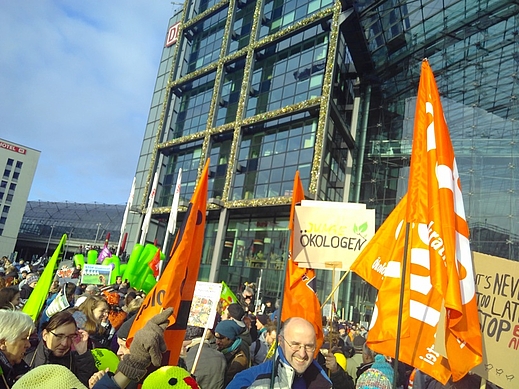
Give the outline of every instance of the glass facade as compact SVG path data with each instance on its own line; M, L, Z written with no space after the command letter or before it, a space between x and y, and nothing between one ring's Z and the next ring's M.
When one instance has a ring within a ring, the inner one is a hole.
M158 78L164 81L155 89L162 99L161 115L152 107L137 171L141 215L144 210L154 171L161 170L152 226L147 240L162 239L179 167L184 170L181 197L187 201L191 197L205 159L211 157L209 195L215 202L210 203L200 279L216 282L223 280L237 289L244 283L270 279L260 286L266 295L278 298L283 271L279 262L286 260L288 215L294 174L299 169L308 199L361 202L376 210L377 225L381 224L406 192L413 132L414 108L422 59L427 57L435 73L456 154L473 250L518 260L519 227L515 213L517 204L518 112L517 88L519 76L519 6L514 1L426 0L411 1L369 0L334 2L327 0L255 1L189 1L169 23L182 22L178 41L164 50ZM347 317L368 319L373 293L356 278L339 289L339 300ZM319 272L319 296L326 297L332 282L329 270ZM163 64L170 66L168 85L163 78ZM137 229L139 216L131 216Z
M516 176L518 125L517 78L518 70L517 51L519 44L517 37L519 6L509 1L472 2L468 1L419 1L396 4L364 2L359 8L363 28L367 31L368 47L381 81L379 98L373 101L379 107L371 109L362 184L362 201L377 209L377 216L381 222L406 191L411 147L415 100L421 59L427 57L435 74L456 155L466 213L471 233L471 246L473 250L514 260L519 259L519 241L518 220L515 214L519 184Z

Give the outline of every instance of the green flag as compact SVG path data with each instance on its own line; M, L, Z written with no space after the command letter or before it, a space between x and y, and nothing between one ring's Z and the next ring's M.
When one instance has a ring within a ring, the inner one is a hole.
M61 240L45 268L35 287L23 308L22 311L30 316L35 322L38 318L41 310L47 298L54 275L54 270L62 249L67 239L67 235L63 234Z
M222 288L220 297L220 301L222 309L222 311L226 309L228 305L238 302L238 298L236 296L224 281L222 281Z

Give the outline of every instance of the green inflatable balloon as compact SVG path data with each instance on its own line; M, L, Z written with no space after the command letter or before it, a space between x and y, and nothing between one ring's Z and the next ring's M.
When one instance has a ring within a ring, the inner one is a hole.
M115 373L119 363L119 359L117 355L113 351L103 348L96 348L91 350L93 356L95 361L95 364L99 371L109 368L109 371Z
M73 258L74 262L74 265L77 266L78 264L81 265L82 270L83 268L85 263L84 259L84 255L82 254L75 254Z
M113 255L110 257L108 257L103 260L102 265L108 265L112 264L114 265L110 278L110 284L114 284L116 281L116 277L121 275L120 266L120 260L118 256Z
M90 264L97 264L98 252L95 250L89 250L87 254L87 263Z

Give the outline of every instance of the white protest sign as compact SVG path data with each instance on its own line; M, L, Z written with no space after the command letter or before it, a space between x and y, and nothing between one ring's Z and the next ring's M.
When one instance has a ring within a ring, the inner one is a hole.
M365 204L360 204L333 202L313 201L303 200L300 206L295 206L294 243L294 259L300 267L319 269L328 269L332 267L338 270L348 270L358 255L375 233L375 211L366 209Z
M203 327L212 328L215 321L217 306L219 302L222 288L222 283L213 283L197 281L196 283L189 316L188 321L188 325L199 327Z

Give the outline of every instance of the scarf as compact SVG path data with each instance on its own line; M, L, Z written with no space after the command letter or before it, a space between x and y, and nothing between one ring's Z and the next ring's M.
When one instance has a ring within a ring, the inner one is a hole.
M241 338L237 338L232 345L227 348L226 348L220 351L224 354L224 355L231 352L235 351L239 346L241 344L242 340Z

